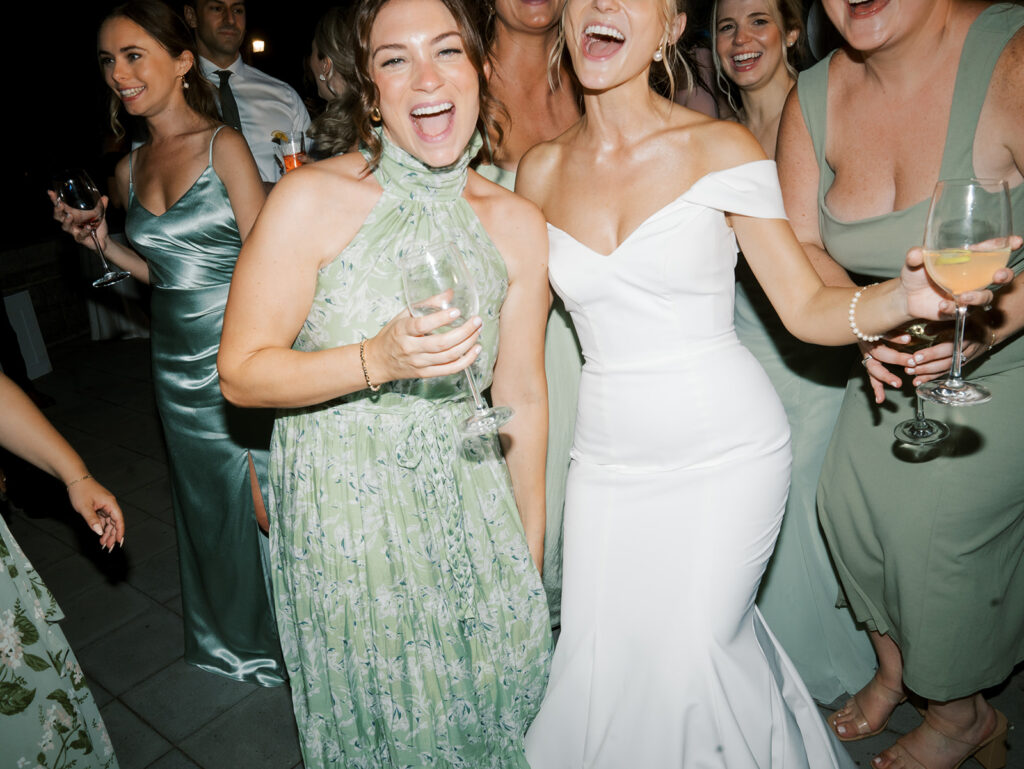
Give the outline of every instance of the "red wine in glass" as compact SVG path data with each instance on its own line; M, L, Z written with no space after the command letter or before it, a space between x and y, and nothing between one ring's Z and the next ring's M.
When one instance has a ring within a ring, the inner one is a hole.
M99 190L87 173L82 170L72 170L55 177L52 186L58 200L70 209L87 212L92 215L78 221L79 225L88 229L105 271L103 275L92 283L93 287L103 287L112 285L130 276L129 272L113 268L109 265L96 235L96 231L103 219L105 212Z

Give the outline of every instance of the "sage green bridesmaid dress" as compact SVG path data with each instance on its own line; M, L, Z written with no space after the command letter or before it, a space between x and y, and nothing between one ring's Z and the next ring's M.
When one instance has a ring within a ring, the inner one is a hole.
M213 168L212 155L217 129L211 139L209 164L189 190L160 217L144 208L133 191L135 151L130 158L130 186L126 233L132 245L148 262L152 287L151 336L154 387L167 448L179 557L185 637L185 660L207 671L267 686L283 683L283 665L270 603L269 584L263 564L266 541L256 522L249 477L250 457L265 487L272 411L234 408L221 395L216 365L225 304L241 240L226 189Z
M946 422L953 432L946 441L922 452L900 444L893 438L893 426L913 415L913 393L909 385L900 391L887 390L887 405L875 406L860 366L854 366L824 465L819 493L819 514L849 602L858 619L897 642L904 657L904 683L921 697L941 701L964 697L1004 681L1024 655L1024 474L1020 469L1024 438L1019 419L1024 410L1024 338L1019 334L967 365L964 376L984 383L994 394L990 403L962 409L927 404L928 415ZM835 177L826 160L828 58L801 75L798 84L801 106L821 172L818 196L820 230L828 253L848 270L874 281L897 276L909 248L922 242L929 201L889 214L851 222L840 221L829 210L826 197ZM961 55L939 178L975 177L972 161L976 127L996 61L1008 41L1024 24L1024 8L1004 3L987 7L972 24ZM1024 184L1010 190L1015 227L1024 222ZM1024 266L1024 251L1011 254L1011 264L1018 273Z
M740 341L753 353L767 373L784 406L790 426L793 460L789 493L780 533L757 597L757 605L793 663L814 699L828 704L847 693L858 691L872 676L877 662L867 634L858 626L848 608L836 606L840 586L817 517L816 494L823 461L841 405L850 364L855 352L852 347L828 348L800 342L787 331L742 257L737 266L735 328Z
M271 563L277 614L306 768L393 769L400 767L528 769L523 746L524 733L538 710L547 680L551 639L544 590L528 551L507 470L495 436L463 441L458 427L472 412L464 375L389 382L376 393L366 389L317 406L279 412L271 448ZM319 273L310 312L293 346L306 352L353 344L373 336L405 306L398 259L406 248L443 239L454 241L466 258L480 297L482 355L473 366L481 389L488 387L497 351L498 315L508 286L504 261L462 194L478 138L452 167L432 170L384 138L383 156L374 174L384 193L350 244Z
M552 628L559 628L561 621L563 518L568 470L575 426L578 392L583 360L579 342L570 317L560 298L556 295L553 300L545 335L545 366L548 390L549 424L546 469L546 517L543 580L548 601ZM481 165L476 170L485 177L514 192L516 173L493 165Z

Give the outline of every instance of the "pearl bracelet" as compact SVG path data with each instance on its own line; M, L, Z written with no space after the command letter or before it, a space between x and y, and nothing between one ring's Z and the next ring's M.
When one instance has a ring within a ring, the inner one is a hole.
M862 294L869 288L879 284L874 283L858 289L851 298L848 315L850 328L857 339L866 342L876 342L882 338L883 334L873 335L867 335L860 331L855 320L855 308Z

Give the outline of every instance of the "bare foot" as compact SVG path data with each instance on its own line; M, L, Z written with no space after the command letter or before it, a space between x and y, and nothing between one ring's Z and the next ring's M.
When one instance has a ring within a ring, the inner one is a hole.
M872 759L872 765L878 769L957 769L966 758L979 752L977 748L994 736L998 739L997 731L1004 732L1006 727L1005 718L997 714L993 708L986 706L983 712L979 711L977 719L965 729L940 719L930 711L921 725L909 733L899 738L895 744ZM976 757L981 760L980 752Z
M881 682L877 672L875 676L840 709L829 717L828 723L841 741L854 741L876 735L884 729L893 710L907 698L902 686L897 689L892 688Z

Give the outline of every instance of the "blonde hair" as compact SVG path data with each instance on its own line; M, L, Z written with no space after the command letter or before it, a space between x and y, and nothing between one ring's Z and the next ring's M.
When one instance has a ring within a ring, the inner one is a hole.
M676 76L680 71L685 77L688 92L692 92L696 82L693 73L694 66L688 53L683 46L679 44L680 40L672 41L672 25L678 15L686 13L686 0L660 0L664 25L662 41L660 49L662 56L660 63L661 67L652 66L649 81L651 88L667 98L672 99L675 93ZM548 58L549 79L552 90L558 86L557 77L565 48L565 22L568 2L563 8L558 28L556 38Z
M807 38L802 15L798 0L765 0L769 15L779 30L783 45L783 61L787 71L794 80L798 77L798 65L802 65L805 55ZM714 0L710 20L710 27L712 38L711 50L716 77L716 84L726 97L730 106L738 116L742 111L736 100L738 90L734 83L725 75L717 49L718 10L721 0ZM798 30L798 35L792 46L787 46L785 37L794 30Z

